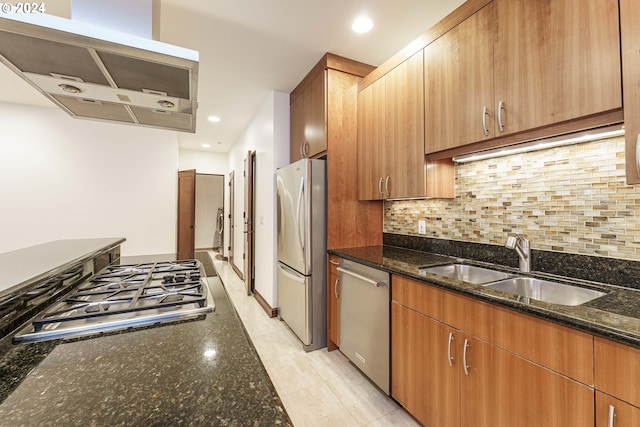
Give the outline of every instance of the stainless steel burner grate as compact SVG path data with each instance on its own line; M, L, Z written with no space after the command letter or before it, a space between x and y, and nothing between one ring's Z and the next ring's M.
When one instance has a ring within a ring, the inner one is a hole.
M88 334L113 329L119 329L199 316L214 310L213 301L209 294L200 263L195 259L181 261L149 263L130 265L110 266L89 280L83 283L72 292L36 316L32 323L31 331L25 334L18 334L14 339L18 341L33 341Z

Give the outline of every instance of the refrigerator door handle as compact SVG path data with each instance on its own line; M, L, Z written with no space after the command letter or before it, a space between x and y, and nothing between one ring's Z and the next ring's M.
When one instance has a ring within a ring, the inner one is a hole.
M302 234L300 230L300 226L303 225L304 227L304 221L300 221L300 216L301 212L304 193L305 181L303 176L300 182L300 187L298 197L297 209L296 218L296 227L301 250L302 248L303 258L306 259L306 256L304 240Z
M289 278L290 279L302 284L306 283L304 277L301 277L290 273L287 268L282 266L283 265L278 264L278 268L281 270L282 274Z

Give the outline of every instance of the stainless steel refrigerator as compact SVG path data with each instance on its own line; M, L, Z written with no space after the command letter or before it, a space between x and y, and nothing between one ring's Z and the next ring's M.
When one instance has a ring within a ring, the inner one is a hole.
M278 263L277 283L279 316L301 340L305 351L312 351L326 346L326 171L326 164L325 160L303 159L277 170L277 241Z

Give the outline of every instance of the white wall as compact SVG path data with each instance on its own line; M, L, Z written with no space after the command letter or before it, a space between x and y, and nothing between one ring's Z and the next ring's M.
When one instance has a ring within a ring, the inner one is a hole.
M57 239L104 237L123 237L127 239L122 248L123 255L132 255L175 252L176 244L178 148L176 132L74 119L57 109L0 103L0 253Z
M288 163L289 159L289 94L272 91L267 98L253 120L233 147L229 154L229 171L235 171L235 205L234 209L235 219L234 241L236 265L242 270L242 255L244 246L243 221L242 215L244 210L244 193L243 162L249 151L256 151L256 188L254 189L256 198L255 215L255 288L273 308L277 307L276 270L277 257L276 234L276 198L275 173L277 168Z
M195 169L197 173L208 174L217 174L224 175L228 170L228 166L229 162L227 153L221 153L192 150L179 149L179 170L188 170Z

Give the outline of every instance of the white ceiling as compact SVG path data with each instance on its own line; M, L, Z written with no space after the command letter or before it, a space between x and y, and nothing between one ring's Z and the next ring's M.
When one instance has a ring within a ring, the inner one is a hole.
M197 130L195 134L179 133L179 147L188 149L205 150L200 144L207 143L211 145L210 151L227 152L250 122L271 91L291 92L312 67L327 52L378 66L461 4L462 0L178 0L161 0L160 40L200 51L198 94ZM18 103L54 107L51 103L7 69L0 65L0 102ZM351 23L359 14L366 14L375 22L372 31L366 34L357 34L351 31ZM221 117L221 123L212 123L206 119L210 114Z

